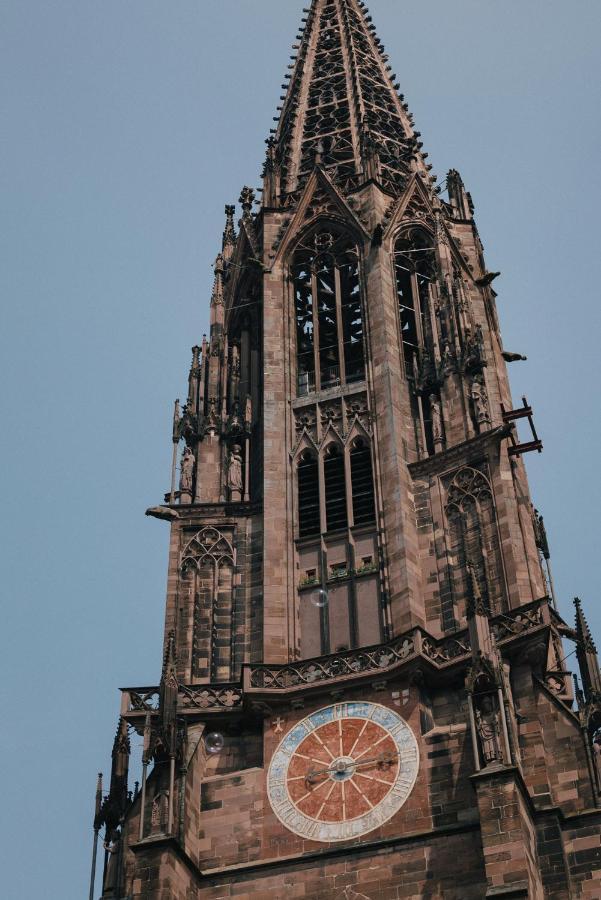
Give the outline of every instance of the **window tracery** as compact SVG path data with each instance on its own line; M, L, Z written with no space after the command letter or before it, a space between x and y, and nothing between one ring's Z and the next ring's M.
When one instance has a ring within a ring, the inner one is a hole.
M228 537L215 527L207 526L197 533L188 543L182 555L181 573L182 577L181 590L188 590L193 600L192 651L192 673L194 677L216 681L228 681L232 679L233 657L233 642L232 624L234 609L234 573L235 557L233 545Z
M355 419L347 436L339 437L329 419L320 445L308 446L309 440L305 435L297 451L296 470L298 509L298 541L299 593L302 655L306 657L330 652L341 646L366 646L381 640L380 574L372 452L369 435Z
M505 594L503 570L494 500L490 483L483 473L477 469L467 467L460 470L454 477L448 489L446 512L449 529L450 556L454 591L457 601L467 602L479 597L491 615L499 614L505 607Z
M412 226L403 232L396 242L394 256L402 353L406 379L409 383L412 408L416 429L417 444L431 455L444 448L444 429L440 399L440 384L435 362L435 338L432 321L433 314L431 288L436 276L436 259L433 236L426 230L418 226ZM446 336L443 317L440 317L443 346Z
M340 385L362 380L365 376L364 331L358 255L356 248L348 236L323 227L298 246L295 252L292 265L292 277L294 285L297 359L297 394L301 396Z

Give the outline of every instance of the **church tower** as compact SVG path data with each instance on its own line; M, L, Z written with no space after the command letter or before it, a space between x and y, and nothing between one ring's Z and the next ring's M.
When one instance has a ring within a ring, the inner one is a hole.
M193 349L186 402L175 409L171 490L148 514L170 523L170 546L163 663L159 686L124 689L107 795L98 785L95 832L104 836L103 900L220 900L224 898L344 900L601 897L601 678L596 649L579 601L575 629L563 621L555 607L544 524L531 500L522 456L541 449L529 404L512 402L506 364L519 357L503 349L491 272L487 271L471 198L457 170L449 171L442 193L370 15L361 0L313 0L304 16L282 92L278 123L267 142L261 198L245 186L237 208L227 205L210 306L210 333ZM128 775L131 732L144 736L142 781L131 791ZM561 639L575 641L582 678L574 689Z

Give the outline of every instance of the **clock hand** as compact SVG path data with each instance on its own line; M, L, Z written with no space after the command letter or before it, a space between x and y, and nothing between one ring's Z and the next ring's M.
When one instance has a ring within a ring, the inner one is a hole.
M319 770L310 770L307 774L305 779L309 784L313 783L317 777L336 771L342 773L351 768L355 768L374 763L391 763L397 754L397 751L390 751L378 755L378 756L364 760L360 760L346 762L342 760L339 761L332 766Z
M305 780L311 784L314 780L314 779L321 775L328 774L335 771L343 772L347 769L347 764L340 761L334 765L320 770L310 770L307 774Z
M352 767L355 768L377 762L383 764L391 763L398 754L398 751L387 751L389 752L384 752L375 757L364 760L359 759L349 764L348 768Z

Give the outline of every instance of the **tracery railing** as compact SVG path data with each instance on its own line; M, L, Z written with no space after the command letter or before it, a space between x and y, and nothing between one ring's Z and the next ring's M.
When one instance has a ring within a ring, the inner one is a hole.
M276 690L314 684L323 681L373 672L377 673L389 668L399 662L407 660L416 653L414 634L400 636L389 644L371 648L344 652L325 657L276 666L259 665L250 667L249 689Z
M223 712L234 711L242 706L246 694L250 695L307 688L320 683L331 683L363 676L382 676L404 663L421 658L427 660L441 671L470 656L471 650L468 632L464 630L446 638L435 639L418 627L384 644L287 664L251 665L244 667L244 684L216 684L179 685L178 712L185 715L197 712ZM543 599L491 619L491 630L498 643L504 643L551 624L552 617L548 601ZM140 722L147 713L156 714L159 708L159 687L143 687L123 689L122 714Z
M509 638L512 638L545 624L544 611L543 607L538 601L536 605L523 606L496 617L493 621L491 627L492 632L497 642L501 642Z

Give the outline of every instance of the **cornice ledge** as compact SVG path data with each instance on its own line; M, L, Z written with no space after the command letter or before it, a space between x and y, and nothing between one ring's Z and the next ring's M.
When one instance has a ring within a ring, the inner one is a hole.
M498 446L502 440L509 436L510 430L505 424L438 453L431 457L408 464L408 470L414 479L423 475L439 473L447 471L455 465L462 464L469 464L477 454L487 449L491 446Z

